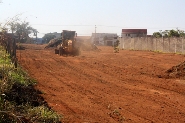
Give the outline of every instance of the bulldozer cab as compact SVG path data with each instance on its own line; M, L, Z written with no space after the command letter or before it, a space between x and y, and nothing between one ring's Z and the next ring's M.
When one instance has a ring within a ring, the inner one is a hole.
M62 34L61 32L62 40L70 40L74 41L75 39L76 32L74 31L63 30Z

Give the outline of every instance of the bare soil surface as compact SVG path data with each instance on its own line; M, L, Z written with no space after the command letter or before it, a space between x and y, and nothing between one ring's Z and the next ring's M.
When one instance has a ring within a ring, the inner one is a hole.
M19 62L27 72L39 82L35 87L44 93L42 95L47 102L49 106L60 114L64 116L62 121L66 123L117 123L122 122L127 123L149 123L153 122L160 123L165 123L169 122L176 123L181 123L185 122L185 80L176 78L169 78L165 77L166 71L184 61L185 61L184 55L174 54L164 54L155 52L143 51L136 51L122 50L118 53L113 53L113 48L104 46L97 47L102 50L96 51L82 51L80 56L71 57L73 56L64 57L54 54L54 49L44 49L44 45L25 45L26 49L24 50L17 50L17 55Z

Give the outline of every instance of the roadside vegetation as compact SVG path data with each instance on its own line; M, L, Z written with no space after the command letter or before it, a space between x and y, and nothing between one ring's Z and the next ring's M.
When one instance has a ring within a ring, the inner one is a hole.
M16 68L14 68L14 64L12 64L10 57L10 55L6 53L6 51L0 45L0 123L60 123L60 118L61 120L62 116L60 116L55 112L49 108L49 107L40 94L43 94L38 90L34 89L34 84L35 86L36 82L34 79L30 78L26 72L22 70L20 66Z
M163 37L167 38L168 37L185 37L185 33L184 30L179 30L178 27L175 31L174 29L168 30L163 30L165 31L159 30L159 32L155 32L154 31L153 36L157 38Z

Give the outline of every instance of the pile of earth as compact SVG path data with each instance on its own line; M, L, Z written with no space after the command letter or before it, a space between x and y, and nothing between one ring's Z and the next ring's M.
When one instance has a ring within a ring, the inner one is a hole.
M166 71L166 75L164 75L168 78L176 78L185 79L185 61L176 66L174 66L168 70Z
M63 41L61 39L51 39L47 45L45 46L46 50L48 48L54 47L56 47Z
M80 40L77 42L77 44L80 48L81 50L86 51L99 50L96 45L90 42L91 41L86 41ZM50 48L54 48L52 47L56 48L62 41L62 40L57 39L53 39L49 41L49 42L45 47L46 49Z

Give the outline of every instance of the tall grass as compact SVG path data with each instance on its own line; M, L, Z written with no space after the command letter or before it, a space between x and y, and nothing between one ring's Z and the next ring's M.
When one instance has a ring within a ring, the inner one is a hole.
M0 123L28 123L26 122L33 123L59 123L62 117L48 107L47 103L44 100L40 95L42 93L37 90L34 89L34 85L37 84L35 80L29 77L29 76L26 72L22 70L20 66L19 66L15 69L10 59L10 55L6 53L6 51L0 45Z

